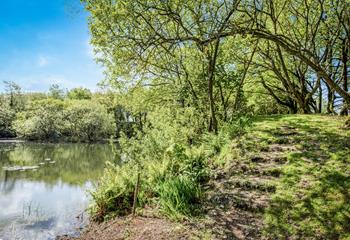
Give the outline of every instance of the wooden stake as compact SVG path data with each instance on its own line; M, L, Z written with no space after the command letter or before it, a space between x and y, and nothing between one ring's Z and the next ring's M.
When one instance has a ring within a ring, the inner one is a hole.
M136 184L135 186L134 195L133 204L132 211L132 215L135 216L136 208L137 204L137 200L139 188L140 182L140 171L138 171Z

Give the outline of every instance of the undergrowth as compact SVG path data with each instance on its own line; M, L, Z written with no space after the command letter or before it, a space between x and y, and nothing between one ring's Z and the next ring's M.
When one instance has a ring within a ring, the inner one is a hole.
M124 161L118 164L108 163L106 170L97 187L92 193L94 203L91 209L95 220L102 221L115 216L128 214L131 212L136 179L139 171L141 178L140 189L138 197L138 207L150 206L155 209L159 209L160 213L170 218L179 220L198 214L204 196L202 186L210 178L211 170L211 159L220 153L222 148L227 145L234 135L241 135L249 122L248 118L242 117L235 120L229 125L225 126L217 135L200 132L201 126L192 109L181 109L181 114L171 109L156 111L149 117L150 125L130 139L123 135L120 140L120 153Z

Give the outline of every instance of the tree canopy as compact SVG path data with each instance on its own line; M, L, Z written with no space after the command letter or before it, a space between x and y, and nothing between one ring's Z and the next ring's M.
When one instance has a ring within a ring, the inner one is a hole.
M245 104L257 95L264 98L268 96L277 104L291 112L300 112L304 113L321 112L348 114L350 95L348 91L348 81L349 69L348 65L350 37L349 1L324 0L320 1L305 0L289 1L255 0L244 1L238 0L228 0L218 1L212 0L190 1L178 0L156 1L126 1L82 0L90 14L89 23L92 36L91 43L94 45L98 61L102 62L106 68L107 81L122 91L143 87L150 90L158 97L156 101L169 102L173 101L186 106L193 106L204 116L208 130L217 131L218 123L229 119L243 108ZM327 106L322 106L325 101Z

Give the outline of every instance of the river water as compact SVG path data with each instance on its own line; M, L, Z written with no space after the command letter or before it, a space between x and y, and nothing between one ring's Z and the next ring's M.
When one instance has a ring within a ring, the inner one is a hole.
M0 143L0 240L14 240L18 239L37 240L55 239L56 235L69 234L75 234L88 223L87 208L90 202L88 191L96 182L103 172L106 161L116 162L112 147L108 144L65 144L13 143ZM7 171L3 168L14 166L40 166L36 169L11 171Z

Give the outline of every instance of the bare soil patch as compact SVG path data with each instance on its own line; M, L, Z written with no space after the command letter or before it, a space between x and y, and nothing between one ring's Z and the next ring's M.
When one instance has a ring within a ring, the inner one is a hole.
M170 221L166 219L149 217L122 217L111 221L102 223L101 224L93 223L78 237L62 236L57 238L57 240L122 240L126 239L141 240L161 240L190 239L191 235L191 230L182 225Z

